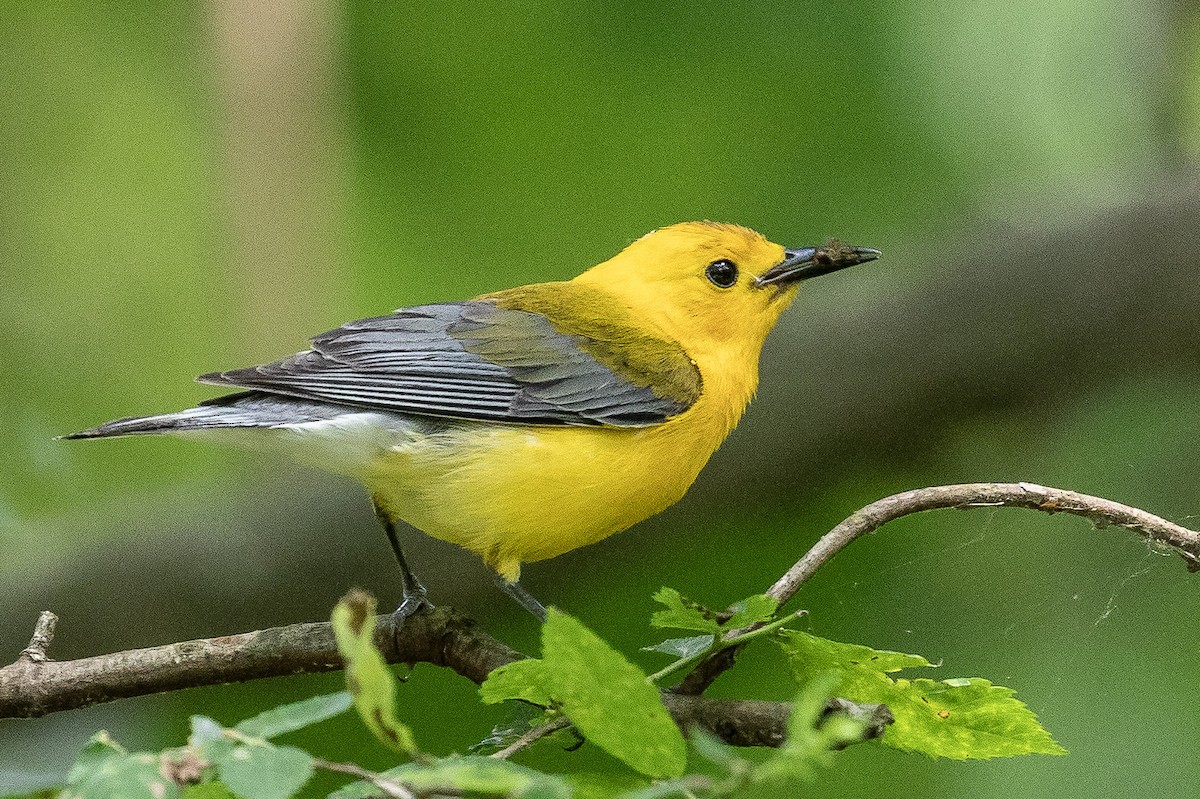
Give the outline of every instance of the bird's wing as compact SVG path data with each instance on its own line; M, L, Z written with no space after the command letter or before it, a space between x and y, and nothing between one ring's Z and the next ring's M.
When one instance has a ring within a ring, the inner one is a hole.
M456 418L496 420L522 424L645 426L659 423L686 410L699 395L699 372L676 343L657 341L660 362L669 361L670 374L655 375L644 367L632 368L603 355L614 344L560 331L542 314L500 307L488 299L399 309L391 315L360 320L315 337L309 350L269 364L200 376L200 382L234 386L362 408ZM694 384L681 386L677 375L685 365L694 375ZM589 353L588 347L598 348L600 360Z

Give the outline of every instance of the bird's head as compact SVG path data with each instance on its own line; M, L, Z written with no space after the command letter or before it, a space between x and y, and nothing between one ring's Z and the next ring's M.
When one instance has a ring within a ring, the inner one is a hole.
M643 236L613 258L583 273L576 280L602 287L628 304L641 317L654 321L676 339L725 350L733 343L740 350L750 349L755 355L783 310L789 306L801 281L877 258L879 251L830 243L822 247L786 248L745 227L708 222L690 222L671 225Z

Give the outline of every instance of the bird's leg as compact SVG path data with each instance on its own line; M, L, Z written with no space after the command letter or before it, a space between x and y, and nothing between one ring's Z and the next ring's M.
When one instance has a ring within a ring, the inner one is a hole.
M403 553L394 523L377 502L371 502L377 518L386 532L401 573L402 589L402 601L393 614L398 628L405 620L423 608L434 608L433 604L428 599L426 589L411 570Z
M547 611L544 605L534 597L516 581L510 582L498 574L495 578L497 585L507 594L533 615L541 622L545 623L547 616Z

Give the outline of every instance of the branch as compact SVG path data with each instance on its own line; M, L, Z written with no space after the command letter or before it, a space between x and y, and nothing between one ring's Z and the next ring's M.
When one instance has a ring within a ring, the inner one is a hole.
M28 662L44 662L48 660L47 650L52 643L58 618L55 614L49 611L41 611L29 644L20 654L18 660Z
M1038 510L1048 513L1067 513L1087 518L1098 528L1117 526L1137 533L1150 541L1168 546L1183 558L1190 572L1200 571L1200 534L1142 510L1101 498L1069 491L1022 482L1018 483L978 483L923 488L897 494L877 501L854 513L826 534L786 573L767 592L782 604L792 598L799 589L816 571L857 538L875 531L887 522L919 512L948 508L960 509L1010 507Z
M131 697L178 689L292 674L322 672L343 668L329 623L309 623L60 662L50 660L45 652L53 637L55 616L42 612L31 642L14 663L0 669L0 718L31 717ZM877 501L850 516L823 537L768 592L782 602L791 598L808 578L850 542L901 516L937 508L1020 507L1085 516L1098 526L1118 525L1179 552L1193 572L1200 570L1200 534L1145 512L1101 498L1026 483L943 486L906 492ZM427 663L447 667L479 684L497 667L526 657L476 627L474 622L449 608L416 613L397 631L392 615L376 617L376 643L389 663ZM791 708L788 703L700 698L698 694L733 663L736 646L699 665L674 692L664 694L665 705L680 727L701 726L732 745L777 746L784 740ZM889 723L885 707L854 706L854 711L873 720L875 736Z
M570 720L565 717L560 717L552 721L531 729L507 746L488 756L493 759L506 759L526 749L538 740L571 725Z
M329 623L307 623L215 638L195 640L68 661L37 661L24 657L0 670L0 718L30 718L125 698L187 688L293 674L338 670L343 667ZM427 663L447 667L479 684L494 668L527 657L479 629L474 622L451 609L440 608L411 615L398 631L390 614L376 618L375 642L389 663ZM664 703L682 729L696 724L735 746L778 746L785 738L791 703L720 700L664 694ZM887 723L886 718L879 723L876 736ZM870 714L872 706L862 706Z
M782 604L791 599L805 582L840 551L861 536L875 531L888 522L904 516L935 509L953 508L957 509L1011 507L1038 510L1048 513L1067 513L1087 518L1098 528L1116 526L1133 531L1150 541L1171 548L1183 558L1190 573L1200 571L1200 534L1142 510L1101 498L1069 491L1022 482L1018 483L979 483L931 487L899 493L877 501L855 512L827 533L766 592ZM722 673L732 666L741 647L732 647L718 653L702 663L685 678L675 690L679 694L699 695Z
M350 775L358 779L367 781L389 799L416 799L416 795L401 784L381 777L381 775L351 763L343 763L328 761L321 758L313 758L313 763L315 767L338 773Z

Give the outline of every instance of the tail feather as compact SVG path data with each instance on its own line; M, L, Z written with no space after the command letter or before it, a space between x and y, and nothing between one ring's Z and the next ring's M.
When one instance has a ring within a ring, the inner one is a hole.
M65 440L86 439L145 434L166 434L227 428L266 428L332 419L347 412L346 408L322 403L310 402L256 392L243 392L209 400L197 407L177 412L140 417L129 417L111 421L89 429L58 437Z
M162 434L219 427L240 426L257 426L231 424L222 420L208 409L198 408L178 412L142 417L128 417L112 421L78 432L57 437L64 440L87 439L142 434Z

